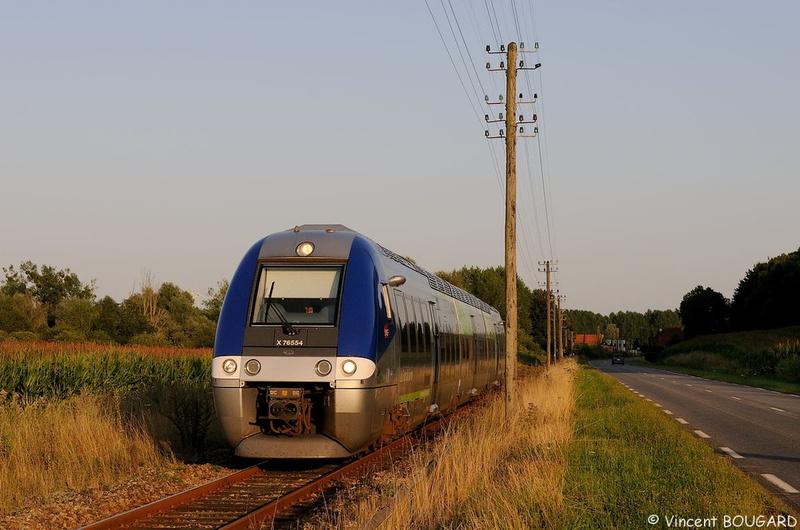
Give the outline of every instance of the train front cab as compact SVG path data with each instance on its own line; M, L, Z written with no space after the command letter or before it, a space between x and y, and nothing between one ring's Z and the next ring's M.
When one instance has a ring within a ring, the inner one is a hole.
M245 256L229 287L221 315L212 368L214 398L223 430L238 456L261 458L345 458L363 449L380 435L384 421L384 412L394 401L395 388L385 379L391 370L378 370L378 353L387 351L392 338L383 332L389 325L373 254L365 240L350 234L321 231L291 231L267 237ZM305 256L298 256L302 244L310 242L317 249Z

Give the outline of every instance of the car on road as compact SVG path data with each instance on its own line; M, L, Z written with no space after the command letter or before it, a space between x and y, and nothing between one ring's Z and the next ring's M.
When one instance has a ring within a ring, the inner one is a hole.
M612 359L611 361L612 365L615 364L620 364L624 365L625 363L625 358L623 354L621 353L615 353L612 355Z

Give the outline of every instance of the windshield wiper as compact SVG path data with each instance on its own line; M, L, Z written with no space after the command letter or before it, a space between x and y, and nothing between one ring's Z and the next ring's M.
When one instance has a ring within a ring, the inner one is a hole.
M269 312L270 308L273 308L278 317L284 334L289 335L296 335L300 333L300 331L294 329L283 314L278 306L272 306L272 295L275 284L274 280L271 285L269 294L267 300L267 306L265 312L265 321L269 321Z

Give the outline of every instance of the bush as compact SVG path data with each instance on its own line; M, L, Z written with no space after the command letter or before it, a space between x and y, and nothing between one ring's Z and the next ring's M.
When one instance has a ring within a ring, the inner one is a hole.
M25 331L18 331L10 334L10 337L15 340L20 341L26 342L38 340L39 337L33 332Z
M781 360L776 367L776 375L783 380L791 382L800 383L800 357L795 356Z
M142 333L134 336L130 339L129 344L133 345L157 347L168 347L172 345L164 338L154 333Z
M78 343L86 341L86 335L81 331L73 329L64 329L59 331L53 336L53 340L61 342L69 342Z

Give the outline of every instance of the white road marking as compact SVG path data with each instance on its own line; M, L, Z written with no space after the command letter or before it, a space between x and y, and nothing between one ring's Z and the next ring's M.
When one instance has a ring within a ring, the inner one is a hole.
M720 447L719 449L735 459L743 459L744 457L733 450L727 447Z
M706 392L711 393L714 391L708 389L704 389Z
M766 480L780 488L787 493L800 493L799 491L787 483L780 479L774 475L770 474L761 474Z
M770 407L770 409L780 412L786 412L785 410L775 407Z
M694 386L691 384L686 384L686 386L690 387Z
M664 408L663 407L661 404L657 403L655 403L656 406L660 408Z
M665 409L663 409L663 412L668 415L672 415L674 414L670 411Z
M700 430L695 430L694 432L701 438L706 438L704 439L710 438L710 436L704 432Z
M644 398L647 400L645 401L652 402L652 399L648 398Z
M731 396L731 398L735 400L742 401L742 398L737 397L735 396Z
M676 418L676 421L681 424L686 425L690 424L689 423L689 422L682 418Z

